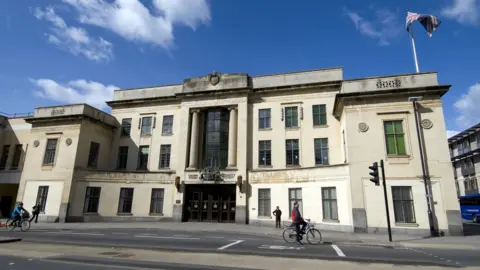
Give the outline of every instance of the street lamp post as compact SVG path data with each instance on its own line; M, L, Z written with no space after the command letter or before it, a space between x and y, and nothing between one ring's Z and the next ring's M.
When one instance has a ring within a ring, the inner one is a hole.
M438 236L438 232L435 226L434 218L435 214L435 211L433 203L433 194L430 179L427 175L426 168L427 163L425 158L424 151L423 142L421 138L421 132L420 134L421 129L419 119L417 102L423 99L423 97L409 97L408 100L411 101L414 109L415 122L416 126L416 130L418 141L420 156L422 168L423 179L425 190L425 194L427 202L428 216L429 220L430 230L431 236Z

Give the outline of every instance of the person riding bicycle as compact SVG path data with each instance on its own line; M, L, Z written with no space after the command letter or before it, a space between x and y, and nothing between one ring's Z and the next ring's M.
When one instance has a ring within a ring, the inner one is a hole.
M17 207L13 211L11 216L13 220L19 222L21 219L22 215L22 211L28 213L28 211L23 208L23 202L20 202Z
M292 220L293 224L295 224L297 236L297 242L300 242L300 236L305 233L304 231L307 224L303 219L299 210L299 205L297 200L294 204L294 208L292 212ZM300 230L300 225L302 225L302 227Z

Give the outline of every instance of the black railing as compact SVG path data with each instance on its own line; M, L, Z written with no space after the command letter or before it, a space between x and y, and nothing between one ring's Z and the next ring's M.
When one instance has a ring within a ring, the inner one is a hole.
M0 110L0 116L3 116L9 118L20 118L33 117L34 115L34 113L33 112L21 113L15 113L11 114L2 112Z

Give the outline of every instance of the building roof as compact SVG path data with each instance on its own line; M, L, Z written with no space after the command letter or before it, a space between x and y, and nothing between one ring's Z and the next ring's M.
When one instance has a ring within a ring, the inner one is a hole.
M477 123L469 128L455 135L448 138L448 143L450 144L455 142L463 138L475 133L480 130L480 123Z

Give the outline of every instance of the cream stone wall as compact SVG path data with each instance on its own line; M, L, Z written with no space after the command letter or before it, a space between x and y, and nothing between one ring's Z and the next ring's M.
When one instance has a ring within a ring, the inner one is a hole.
M45 212L39 214L39 220L43 220L54 221L58 218L62 201L62 195L64 192L64 181L62 179L58 180L48 181L44 180L41 181L37 180L27 180L25 184L25 191L23 195L23 199L24 207L28 210L36 204L38 190L40 186L48 186L48 194L45 206Z
M29 146L28 142L30 134L31 125L25 122L25 118L4 118L3 124L3 128L0 128L0 152L3 151L3 145L10 145L9 153L5 169L0 171L0 183L9 184L19 184L22 171L26 154ZM20 159L19 165L16 169L12 168L12 164L14 157L14 153L16 145L22 145L22 151Z

